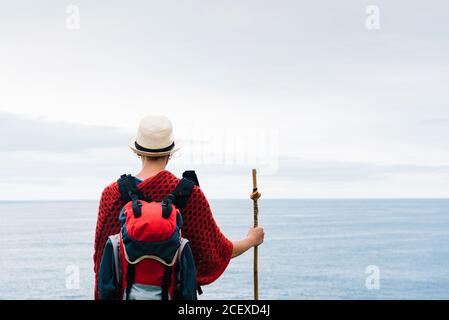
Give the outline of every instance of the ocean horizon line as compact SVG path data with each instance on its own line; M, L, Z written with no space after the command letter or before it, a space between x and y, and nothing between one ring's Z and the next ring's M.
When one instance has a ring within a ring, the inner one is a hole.
M334 201L339 200L343 201L360 200L414 200L449 200L449 197L319 197L283 198L278 198L263 198L259 201L270 200L268 201L297 200L324 200L322 201L330 200ZM28 199L24 200L12 199L0 199L0 203L22 203L45 202L99 202L101 199ZM251 201L251 199L247 198L209 198L208 201L227 201L246 200Z

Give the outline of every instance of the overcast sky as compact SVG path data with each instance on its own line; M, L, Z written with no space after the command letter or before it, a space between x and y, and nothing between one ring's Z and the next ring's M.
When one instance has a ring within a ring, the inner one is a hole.
M30 1L20 0L0 3L0 199L69 199L97 199L104 187L124 172L137 173L139 162L127 147L140 118L148 114L164 114L172 120L176 135L184 141L183 149L168 168L178 174L184 169L197 168L205 194L213 198L247 197L251 189L250 170L254 165L261 170L260 185L266 198L293 197L449 197L449 1L421 1L235 1ZM379 8L379 28L367 28L367 19L372 22L366 10L370 4ZM77 26L77 8L79 12L79 30Z

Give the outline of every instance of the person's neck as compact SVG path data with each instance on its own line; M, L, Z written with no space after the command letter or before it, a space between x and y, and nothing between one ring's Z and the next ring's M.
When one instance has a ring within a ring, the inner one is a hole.
M145 180L149 178L154 176L160 172L165 170L166 169L166 165L161 163L157 163L145 162L142 167L141 171L136 175L137 178L141 180Z

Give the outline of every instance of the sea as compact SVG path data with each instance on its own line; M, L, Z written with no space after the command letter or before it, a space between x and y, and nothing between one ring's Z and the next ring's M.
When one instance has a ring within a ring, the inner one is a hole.
M295 199L275 200L261 199L259 206L259 222L266 232L265 242L259 249L259 294L261 299L449 299L449 200L389 199L350 199L328 200ZM62 202L0 202L0 299L93 299L93 243L98 205L96 201L66 201ZM224 274L215 283L203 287L204 294L199 299L253 299L253 251L232 260ZM210 200L215 218L223 233L231 239L239 239L245 236L253 218L251 200Z

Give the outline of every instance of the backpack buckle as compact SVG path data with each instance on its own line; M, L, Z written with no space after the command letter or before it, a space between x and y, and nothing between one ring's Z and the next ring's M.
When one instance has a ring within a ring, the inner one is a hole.
M162 206L162 216L166 219L168 219L169 218L172 211L172 204L175 196L173 194L169 194L162 202L161 204Z

